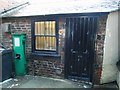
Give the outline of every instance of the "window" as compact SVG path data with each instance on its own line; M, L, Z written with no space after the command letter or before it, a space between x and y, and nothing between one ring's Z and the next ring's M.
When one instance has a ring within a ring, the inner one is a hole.
M40 22L35 22L35 30L34 28L35 32L35 39L34 37L35 41L34 39L35 44L34 48L35 46L35 50L44 51L56 51L57 50L56 43L57 42L56 35L57 37L56 32L56 21L38 21Z

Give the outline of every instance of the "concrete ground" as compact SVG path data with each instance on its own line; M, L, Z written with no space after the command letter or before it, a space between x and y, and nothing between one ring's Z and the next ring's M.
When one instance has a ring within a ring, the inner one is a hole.
M5 81L1 84L2 86L2 88L86 88L88 87L89 89L90 85L86 85L81 83L70 81L72 80L62 79L58 79L45 77L39 76L33 76L27 75L23 77L19 77L12 79L8 79L10 80Z
M0 87L3 88L92 88L92 85L91 84L79 82L66 79L59 79L51 78L40 76L33 76L28 75L21 77L17 77L13 79L12 78L4 81L5 82L0 83L1 86ZM112 84L99 85L95 85L95 88L116 88L115 90L117 90L117 86L115 83L110 83Z

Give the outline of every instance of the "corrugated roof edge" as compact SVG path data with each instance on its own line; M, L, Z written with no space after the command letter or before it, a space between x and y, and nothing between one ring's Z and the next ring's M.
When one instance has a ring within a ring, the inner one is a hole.
M9 16L9 15L17 10L21 9L22 8L27 5L29 5L29 2L24 2L26 3L22 3L12 7L5 9L0 12L0 17L2 17Z

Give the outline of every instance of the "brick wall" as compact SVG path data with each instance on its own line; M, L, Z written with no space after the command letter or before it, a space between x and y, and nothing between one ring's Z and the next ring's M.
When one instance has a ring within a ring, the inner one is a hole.
M41 76L42 74L42 76L53 77L60 78L64 78L64 43L65 39L64 41L65 37L65 27L63 27L64 23L64 19L61 19L59 25L59 32L60 30L59 35L59 39L58 54L61 56L59 57L54 58L56 57L42 57L40 56L36 58L37 57L33 57L33 56L28 58L28 74L33 75L37 75Z
M97 85L98 84L100 83L102 68L103 60L104 48L104 44L106 29L106 27L107 15L105 15L101 17L98 19L98 24L96 37L95 48L96 53L95 57L96 55L95 60L96 58L95 62L94 66L95 64L95 68L94 71L95 69L94 74L94 81Z
M28 71L30 75L35 75L42 76L40 75L50 77L63 78L64 76L64 65L61 61L60 58L56 58L46 57L38 57L40 58L29 59L28 64Z
M59 55L62 56L58 58L42 57L36 58L32 56L31 55L31 47L32 49L31 44L31 20L27 18L13 18L11 19L5 19L4 18L3 23L7 23L10 22L12 26L12 33L25 33L26 35L26 47L27 59L27 63L28 69L27 67L28 73L28 74L33 75L38 75L47 76L63 78L64 74L63 71L64 73L64 63L63 65L64 59L63 61L64 57L64 37L65 39L64 33L60 33L59 36L59 47L58 45L59 51ZM10 33L3 33L3 40L2 40L4 44L8 49L12 49L12 34ZM59 23L59 28L61 32L65 32L65 30L63 26L64 24L64 22L60 22L62 23ZM63 19L62 21L64 21Z
M31 21L29 19L23 18L16 18L18 19L14 18L9 18L11 19L6 19L2 20L2 23L11 23L11 27L12 33L8 33L4 32L4 31L3 29L4 34L3 32L3 40L2 40L4 44L4 46L8 48L8 49L12 49L12 34L15 33L24 33L28 36L26 36L27 41L26 48L28 56L31 50Z

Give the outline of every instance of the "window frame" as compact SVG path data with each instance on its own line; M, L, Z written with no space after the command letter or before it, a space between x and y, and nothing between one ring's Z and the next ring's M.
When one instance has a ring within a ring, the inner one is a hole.
M46 17L43 18L42 16L41 18L37 19L39 18L34 18L30 21L32 21L31 24L31 33L32 37L31 35L31 40L32 44L31 42L32 46L31 44L32 48L32 53L33 55L46 56L59 56L58 53L59 39L59 33L58 32L59 28L58 25L59 27L58 20L57 18L51 18L49 17L50 18ZM55 21L55 29L56 43L56 50L55 51L49 50L37 50L36 47L35 36L36 38L35 31L35 22L41 22L41 21L45 22L46 21Z

